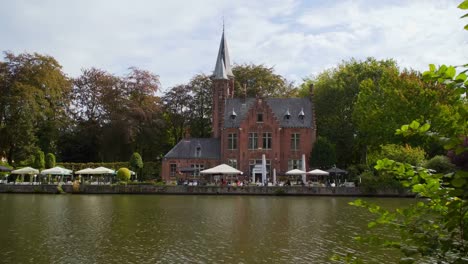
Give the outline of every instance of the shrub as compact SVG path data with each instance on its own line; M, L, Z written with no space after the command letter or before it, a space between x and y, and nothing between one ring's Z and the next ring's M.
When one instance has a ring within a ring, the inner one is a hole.
M394 174L390 173L380 172L374 172L369 170L362 173L360 177L361 177L361 181L360 186L366 193L375 193L380 190L389 189L402 189L403 187L398 179L396 179Z
M136 153L133 153L131 157L129 162L130 164L130 168L137 171L143 168L143 163L141 155L139 153L135 152Z
M387 158L398 162L407 163L412 165L417 166L421 165L425 158L425 154L426 154L424 150L418 147L414 148L408 145L403 146L394 144L388 144L386 145L381 145L380 150L376 151L370 153L368 157L369 165L375 165L377 161L382 159Z
M126 182L125 183L129 181L131 176L130 170L127 168L120 168L117 172L117 179L122 182Z
M47 169L55 167L56 163L56 158L54 154L50 153L49 152L46 156L45 161L45 166Z
M434 170L438 173L447 173L451 172L455 169L455 165L451 163L450 159L448 157L440 155L438 155L425 162L424 167L430 169Z
M73 193L79 193L80 191L80 182L77 180L76 179L73 183L72 189Z
M34 167L38 169L43 169L45 166L45 161L44 152L40 150L38 150L35 155L34 162Z
M57 185L57 190L59 194L64 194L65 192L62 187L61 185Z

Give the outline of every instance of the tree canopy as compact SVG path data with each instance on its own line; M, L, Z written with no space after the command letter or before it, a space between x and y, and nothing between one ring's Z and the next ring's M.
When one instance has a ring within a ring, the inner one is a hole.
M328 139L336 148L337 162L339 166L346 166L351 164L366 163L368 153L379 149L381 144L390 144L399 142L400 138L395 135L394 128L410 122L416 119L421 121L432 120L432 126L442 128L450 123L456 111L451 103L457 95L454 91L443 84L428 83L423 81L419 72L412 70L400 70L395 61L391 60L378 60L370 58L363 61L352 60L344 62L334 69L326 70L313 79L306 79L298 94L304 96L308 95L308 84L314 83L314 101L316 112L318 134ZM430 139L410 138L406 143L421 147L432 156L444 153L440 143ZM439 112L447 113L446 117L440 117Z
M235 95L239 96L241 95L249 97L289 97L293 95L297 92L292 83L282 76L275 73L273 68L262 65L248 64L242 64L240 65L235 65L232 70L235 77Z
M33 54L25 53L17 55L9 52L5 52L4 60L0 64L0 155L6 157L9 164L26 159L35 152L38 148L48 152L53 152L57 150L57 143L59 139L59 131L64 128L68 119L66 114L71 88L70 79L63 73L61 65L52 57L35 53Z

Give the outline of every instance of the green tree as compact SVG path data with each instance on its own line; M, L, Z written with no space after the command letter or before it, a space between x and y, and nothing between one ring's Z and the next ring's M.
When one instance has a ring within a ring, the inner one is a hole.
M335 146L325 138L319 136L316 141L314 145L310 159L310 163L311 167L324 168L328 168L336 164L336 161Z
M451 99L454 95L454 91L444 85L424 82L418 72L411 71L396 72L393 70L384 72L379 80L367 79L361 82L360 89L357 100L354 106L353 116L353 120L359 132L359 140L365 143L370 150L376 150L380 144L398 143L402 139L395 135L394 129L417 119L423 121L432 119L431 126L435 128L445 125L445 122L441 122L436 118L441 111L451 111ZM428 150L434 145L425 140L421 140L417 138L406 139L406 142L414 146L420 146Z
M45 168L45 159L44 152L40 150L37 150L35 154L34 161L34 167L40 170Z
M163 110L161 100L157 95L160 85L158 76L147 71L132 67L127 75L121 77L110 74L105 71L93 68L82 71L82 75L75 79L71 108L71 113L76 122L64 133L61 151L60 155L63 161L78 161L85 162L126 160L133 150L137 150L152 159L157 159L166 149L165 123L163 119Z
M67 136L69 142L63 142L61 156L63 161L72 161L69 156L73 156L73 161L86 162L99 161L103 161L102 145L103 125L110 123L111 117L111 113L105 106L111 106L115 103L121 107L123 103L117 103L122 96L123 92L118 85L120 79L100 69L92 68L83 70L81 75L73 80L73 91L72 102L70 107L72 117L76 122ZM79 146L70 144L71 141ZM71 137L75 138L71 140Z
M53 57L37 54L24 53L17 55L5 51L4 61L0 62L0 149L11 164L14 160L18 162L25 159L34 152L36 147L49 151L55 151L59 137L58 131L66 126L68 119L66 113L71 86L70 81L62 71L62 67Z
M181 139L189 126L189 124L192 119L193 112L191 110L192 98L189 87L186 85L179 85L172 88L164 95L162 99L164 104L166 122L168 123L168 127L170 138L170 142L173 147Z
M54 154L52 153L48 153L45 158L45 168L47 169L52 168L56 166L56 158Z
M129 169L127 168L120 168L117 172L117 179L120 181L124 182L128 182L130 180L131 174Z
M464 170L457 170L453 173L445 174L441 173L433 174L424 168L415 168L410 164L384 159L377 162L376 169L390 172L398 176L405 186L409 187L417 196L423 198L407 208L389 211L377 205L364 202L359 200L351 204L367 208L370 212L376 215L376 220L367 224L371 228L385 228L386 232L392 232L399 235L390 240L374 237L363 241L399 248L404 257L400 261L404 263L466 263L468 259L468 172ZM446 149L458 154L464 154L468 152L468 147L464 144L468 133L468 106L466 97L468 82L466 73L468 64L456 67L442 65L438 68L430 64L429 71L423 72L423 79L435 85L443 84L454 91L458 96L451 96L451 111L442 111L433 119L438 119L441 123L446 122L445 126L431 127L429 122L422 125L417 121L403 126L396 133L405 137L419 136L427 136L436 138L443 141ZM468 9L468 0L464 0L458 7L462 9Z
M124 131L124 138L128 143L128 147L122 151L118 158L122 160L128 157L132 150L137 150L149 159L155 159L166 151L166 126L163 115L163 104L161 99L157 94L160 88L159 76L151 72L133 67L131 67L129 72L122 80L127 100L123 101L125 111L117 112L120 114L113 120L122 119L126 121L120 125L120 130Z
M282 76L275 73L273 68L270 68L263 65L247 64L243 64L241 65L235 65L232 69L235 79L235 96L243 95L246 93L247 97L254 97L258 96L263 97L288 97L296 94L296 90L293 85L293 83L288 81Z
M136 152L134 152L131 157L129 162L130 164L130 168L135 171L140 175L140 177L142 176L141 173L142 170L144 165L143 162L142 158L140 154Z
M191 120L189 121L190 125L190 132L193 137L209 137L211 134L212 126L211 122L212 108L212 91L213 87L212 80L206 75L200 74L193 77L189 83L188 88L191 92L192 98L192 102L190 107L193 114Z
M344 62L337 67L323 72L313 79L306 79L299 92L302 96L309 94L309 84L314 83L314 102L316 114L317 130L320 135L326 138L335 145L336 149L337 165L344 167L353 163L364 163L367 149L366 142L359 140L363 137L354 122L353 117L354 107L360 91L361 83L365 80L379 80L385 72L390 71L398 72L397 64L392 60L383 60L379 61L369 57L367 60L363 61L352 60Z

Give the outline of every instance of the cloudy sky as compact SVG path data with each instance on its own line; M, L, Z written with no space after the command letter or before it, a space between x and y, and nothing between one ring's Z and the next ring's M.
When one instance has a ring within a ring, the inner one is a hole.
M458 18L464 13L456 7L461 0L428 0L384 1L364 0L360 1L292 0L215 0L185 1L173 0L157 1L117 0L101 1L95 0L65 1L61 0L23 1L19 0L11 1L4 0L1 4L0 15L0 51L45 53L54 57L62 64L65 72L72 77L78 76L82 68L97 67L118 75L124 74L131 65L159 74L163 89L189 81L192 76L199 73L211 73L214 67L222 29L222 19L224 15L227 38L233 64L252 63L273 66L278 73L299 84L304 77L311 76L351 58L363 59L370 56L380 59L393 58L402 66L424 71L429 63L457 65L468 62L468 33L462 29L466 22Z

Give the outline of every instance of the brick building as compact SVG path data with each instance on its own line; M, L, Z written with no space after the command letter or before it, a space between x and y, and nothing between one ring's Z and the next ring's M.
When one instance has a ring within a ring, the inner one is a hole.
M256 98L234 97L234 81L226 39L223 31L215 68L212 76L213 84L212 138L184 138L171 150L165 156L162 163L162 179L167 180L173 180L177 177L189 176L198 176L200 171L224 163L230 165L244 172L244 176L251 177L254 173L257 180L262 176L256 173L262 162L262 154L266 156L267 176L270 180L274 168L279 176L291 169L302 169L302 155L304 154L308 162L316 136L314 112L311 98ZM308 164L305 169L309 169Z

